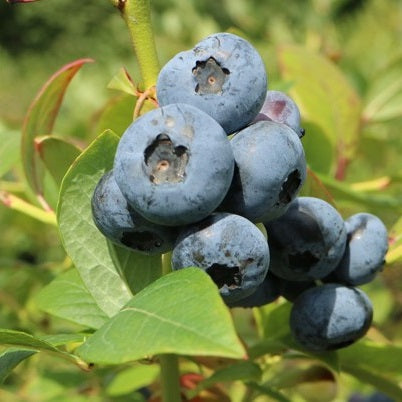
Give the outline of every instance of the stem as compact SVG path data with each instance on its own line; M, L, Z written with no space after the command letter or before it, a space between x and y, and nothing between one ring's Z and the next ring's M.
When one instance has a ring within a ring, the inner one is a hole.
M163 354L159 356L160 366L161 368L160 379L162 391L162 402L180 402L181 400L179 374L179 370L178 357L173 354ZM171 251L162 255L162 275L165 275L171 272Z
M173 354L164 354L159 356L161 371L162 400L164 402L181 402L180 386L179 377L179 370L178 357Z
M169 252L162 255L162 275L165 275L171 272L171 252Z
M346 157L340 156L339 155L337 162L336 170L335 174L335 178L339 181L343 181L344 180L346 175L346 171L350 161Z
M162 402L180 402L181 400L179 376L179 370L178 357L173 354L163 354L159 356L160 366L161 368L160 379L162 391ZM165 275L171 272L171 251L162 255L162 275Z
M136 56L138 61L146 95L152 96L155 90L155 86L160 68L154 38L151 21L151 17L150 0L110 0L113 5L119 9L123 18L127 25ZM161 354L159 358L161 370L162 402L181 402L178 356L171 354ZM167 253L162 256L162 275L168 274L171 270L170 262L171 258L171 253Z
M121 14L127 25L136 56L138 60L139 65L144 87L147 89L155 85L160 70L151 22L151 17L150 0L111 0L112 4L120 10Z

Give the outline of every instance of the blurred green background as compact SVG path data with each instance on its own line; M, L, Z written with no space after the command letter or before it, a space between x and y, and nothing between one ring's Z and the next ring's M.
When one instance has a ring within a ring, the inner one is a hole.
M280 0L155 0L151 3L156 42L161 66L181 50L190 48L201 39L211 33L229 30L248 38L260 52L266 64L270 88L288 91L298 100L302 94L292 91L294 82L286 78L280 66L278 50L289 45L299 45L307 52L318 54L335 65L363 103L357 146L340 187L329 181L335 175L336 161L319 159L320 152L328 147L328 142L302 102L300 106L307 133L304 142L309 163L317 173L325 175L340 212L345 218L353 212L370 211L383 219L396 243L400 240L402 229L400 219L402 192L402 1L395 0L290 0L285 3ZM0 189L33 201L24 181L17 151L21 127L29 105L45 81L60 67L76 59L90 57L96 62L85 66L74 79L65 97L54 133L79 139L84 146L99 134L99 119L106 104L117 96L117 92L106 88L112 78L124 65L136 82L140 79L136 62L124 22L108 1L92 0L81 2L66 0L44 0L28 4L11 5L1 0L0 5L0 166L6 161L12 168L0 173ZM69 331L76 329L75 325L48 316L38 309L34 301L35 294L68 265L55 228L0 205L0 327L36 332ZM375 326L391 340L402 342L402 277L401 258L396 258L373 284L366 286L376 306ZM50 367L45 357L35 361L35 369L27 361L24 381L12 374L0 394L1 400L59 400L66 372L60 378L60 368ZM99 396L99 390L110 373L93 375L82 384L78 374L70 372L71 395L77 398L78 383L82 388L83 401L89 396L100 400L118 400L112 396ZM384 195L395 201L392 206L376 199L376 195ZM363 189L368 197L357 198L353 190ZM350 391L362 387L351 382ZM10 392L19 387L20 391L11 398ZM316 77L325 81L329 77Z

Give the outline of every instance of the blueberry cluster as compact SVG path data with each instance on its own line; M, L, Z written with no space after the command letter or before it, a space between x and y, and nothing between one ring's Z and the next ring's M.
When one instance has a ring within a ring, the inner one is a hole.
M157 85L158 108L143 115L129 126L119 141L112 171L106 173L97 184L92 199L93 218L98 229L115 244L149 255L172 251L172 270L194 266L208 273L217 286L224 301L230 307L256 307L272 302L281 295L294 303L289 325L297 341L309 349L324 350L343 347L364 335L372 321L372 307L368 297L355 286L370 282L382 267L387 248L387 233L383 224L376 216L365 213L357 214L345 221L330 204L317 198L298 196L306 177L306 161L301 139L305 133L300 124L300 112L294 101L280 91L267 90L268 81L263 61L254 47L244 39L230 33L219 33L207 37L190 50L177 54L160 70Z

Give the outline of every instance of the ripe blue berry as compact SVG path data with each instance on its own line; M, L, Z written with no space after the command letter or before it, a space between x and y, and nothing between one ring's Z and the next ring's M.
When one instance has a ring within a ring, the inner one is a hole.
M329 280L336 282L354 286L362 285L372 281L383 266L388 248L388 241L387 230L384 224L377 216L367 213L358 213L348 218L345 222L348 238L344 255L337 267L329 276Z
M175 103L188 103L204 111L218 121L227 133L231 133L244 127L254 119L263 105L267 88L267 78L263 61L254 47L247 41L235 35L228 33L217 33L206 38L197 44L193 49L179 53L162 68L157 81L157 95L160 106Z
M310 281L323 278L333 271L341 259L345 250L347 235L344 221L335 208L323 200L312 197L297 197L290 205L284 215L272 221L265 223L268 235L268 240L271 252L271 271L281 278L293 281Z
M246 219L240 216L222 213L215 213L202 221L189 226L180 234L172 253L172 266L174 270L193 266L201 268L209 274L218 287L225 302L230 303L250 295L263 281L267 273L269 262L269 251L267 242L264 236L256 226Z
M240 131L232 138L231 143L235 160L235 171L232 184L223 202L219 208L220 210L241 215L255 223L267 221L276 218L284 213L301 188L306 178L306 161L302 144L295 132L286 125L270 121L260 121Z
M334 350L348 346L365 335L371 324L373 313L372 303L364 292L358 289L337 284L325 284L305 291L296 299L292 307L290 318L290 329L295 339L307 349L314 351Z
M148 220L158 224L176 226L195 222L208 216L222 201L231 183L234 166L234 159L230 143L222 127L208 115L195 107L184 104L172 104L147 113L130 125L121 138L116 152L114 164L114 173L117 184L131 206Z
M227 303L229 307L241 307L245 308L260 307L267 304L271 303L277 299L280 295L279 278L275 276L269 271L264 279L264 280L251 295L231 303Z
M111 171L102 176L96 187L92 197L92 213L94 222L101 233L115 244L146 254L159 254L164 253L172 249L178 233L177 229L164 226L157 225L147 221L130 207L121 192L114 179L113 172Z
M315 281L291 281L277 277L278 281L278 286L281 297L282 295L287 301L294 302L297 297L306 290L316 286Z

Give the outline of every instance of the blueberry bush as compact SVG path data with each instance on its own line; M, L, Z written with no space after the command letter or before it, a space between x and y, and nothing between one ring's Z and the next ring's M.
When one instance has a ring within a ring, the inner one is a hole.
M280 1L239 0L218 7L216 2L127 0L111 0L98 15L123 17L104 25L128 36L107 38L118 46L131 42L136 57L132 70L122 66L79 82L81 74L97 65L91 54L118 59L117 48L101 47L102 35L93 37L93 51L56 69L31 100L21 124L0 113L0 225L3 235L0 259L0 399L10 401L322 401L402 401L402 217L402 165L400 161L402 120L401 43L400 28L394 16L402 14L400 3L391 1L389 10L382 2L311 1L306 9L297 2L285 13ZM55 43L73 53L64 40L57 42L57 24L46 16L52 0L8 0L7 9L12 17L29 9L40 18L53 38L39 36L39 42L23 37L17 44ZM386 37L377 27L379 21L386 21L389 31ZM111 91L105 95L99 91L99 83ZM12 53L9 37L4 50Z

